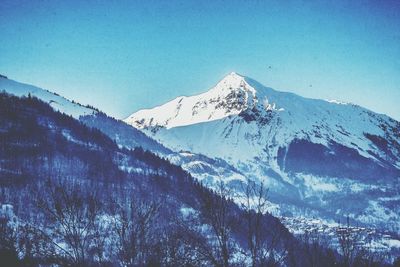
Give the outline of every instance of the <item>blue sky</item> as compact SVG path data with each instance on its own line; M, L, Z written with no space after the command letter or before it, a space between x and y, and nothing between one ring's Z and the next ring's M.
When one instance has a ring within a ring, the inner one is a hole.
M267 86L280 90L293 92L307 97L347 101L362 105L380 113L386 113L400 121L400 1L148 1L56 1L44 0L38 1L0 0L0 72L13 79L43 87L85 104L91 104L118 118L122 118L139 109L158 105L181 95L191 95L205 91L230 72L234 71L253 78Z

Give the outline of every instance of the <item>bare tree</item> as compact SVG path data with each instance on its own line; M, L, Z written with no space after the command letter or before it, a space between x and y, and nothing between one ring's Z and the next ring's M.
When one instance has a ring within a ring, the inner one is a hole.
M40 211L44 213L46 219L54 224L50 227L36 227L41 233L44 238L53 245L56 250L58 255L63 255L70 264L77 266L87 265L89 261L89 250L93 244L94 234L97 228L96 219L100 211L100 203L94 192L82 192L81 187L70 183L59 183L49 180L37 195L37 205Z
M231 191L226 186L222 180L218 183L215 195L205 194L201 196L201 213L204 217L206 222L211 228L215 241L211 240L211 246L204 247L204 255L207 255L209 259L213 264L214 266L229 267L234 248L234 244L232 239L231 232L235 222L235 220L232 215L229 206L229 200L231 196ZM212 249L212 251L207 251L208 247Z
M151 252L153 248L151 246L157 238L154 231L155 225L159 214L160 204L154 201L148 202L137 200L132 200L128 206L128 209L121 207L115 223L115 228L117 235L117 253L121 264L125 266L133 266L144 265L149 262Z
M248 180L246 184L243 188L243 198L244 196L242 207L245 213L247 233L247 241L251 262L251 267L262 266L266 262L267 258L266 251L267 253L265 234L263 233L265 225L263 223L264 215L267 213L268 205L267 197L268 193L268 189L265 188L263 184L257 185L254 181Z
M112 248L111 242L107 243L108 241L112 239L107 233L114 234L113 231L112 226L104 222L97 222L97 226L95 230L93 232L92 245L89 252L90 252L91 256L94 260L96 262L101 266L105 264L106 262L106 254L111 254Z
M359 261L365 257L366 249L363 244L362 239L361 233L360 233L359 229L350 226L349 216L345 226L339 226L336 230L336 234L338 241L339 247L339 251L343 258L343 266L347 267L354 266L355 262Z
M216 265L212 262L213 256L209 254L212 253L212 248L207 239L199 229L201 229L201 224L199 221L198 214L188 214L184 216L179 216L172 219L168 228L164 229L163 244L162 244L164 252L165 252L163 266L205 266Z
M242 207L245 213L247 236L247 243L249 252L243 252L249 255L252 267L261 266L277 266L285 260L287 252L286 248L282 244L283 233L278 221L273 220L267 217L269 205L268 198L268 190L262 182L258 184L249 179L243 188Z

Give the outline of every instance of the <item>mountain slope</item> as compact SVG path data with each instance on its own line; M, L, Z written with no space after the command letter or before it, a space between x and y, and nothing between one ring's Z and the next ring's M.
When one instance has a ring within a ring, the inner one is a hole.
M18 256L26 265L51 264L57 266L73 265L78 266L121 266L120 251L126 249L135 256L138 250L143 255L131 265L146 266L176 266L181 261L191 266L209 266L219 258L214 235L211 229L212 219L209 215L215 207L206 206L215 202L224 206L224 213L230 221L229 231L230 253L237 249L242 254L246 249L245 211L230 201L217 195L195 181L187 172L152 153L139 148L132 150L122 148L100 131L87 127L77 120L55 111L47 104L34 97L16 97L0 92L0 223L0 254L4 256L4 251L18 251ZM267 258L272 261L281 254L297 257L303 253L301 245L277 219L268 214L262 214L260 223L265 224L263 235L266 241L279 235L279 240L274 242L274 255ZM140 239L140 247L131 247L127 244L121 244L121 229L127 233L130 241ZM145 228L139 237L130 232L130 223L139 228L143 222ZM118 228L128 210L132 214L125 228ZM297 266L286 256L279 264L286 266ZM156 218L147 209L156 202L158 206ZM79 258L72 253L77 244L81 245ZM246 259L241 258L231 256L232 265ZM6 237L8 242L15 242L8 248L4 242ZM202 256L205 250L212 256ZM92 250L99 250L101 257ZM10 236L3 230L12 231ZM16 225L15 229L6 224ZM331 259L324 256L323 261ZM4 224L4 218L10 222ZM88 225L85 220L92 220Z
M51 106L55 110L67 114L93 128L98 128L113 139L117 141L119 145L131 148L139 147L162 154L167 154L172 153L172 151L164 147L138 130L110 117L91 106L84 106L74 101L65 98L57 94L35 86L22 83L8 79L4 76L0 76L0 92L5 91L6 93L21 97L30 95L38 98Z
M85 107L80 104L70 100L44 89L10 80L4 76L0 76L0 90L18 96L34 96L49 104L55 110L70 115L79 120L89 127L98 129L115 141L121 147L126 147L132 149L139 147L152 152L162 157L166 158L175 164L181 166L199 180L211 186L215 185L214 176L223 176L235 184L235 180L246 180L241 173L221 159L212 159L202 155L197 155L192 153L176 152L169 149L164 146L135 128L128 125L121 121L108 116L94 107ZM197 160L193 161L194 157Z
M188 150L194 153L201 153L209 157L219 157L231 164L247 177L256 181L263 181L271 190L271 199L280 206L282 213L302 215L313 214L332 220L348 215L360 223L386 228L400 229L399 220L400 209L398 203L400 168L400 123L385 115L378 114L356 105L305 98L291 93L280 92L264 86L254 80L232 72L222 80L213 88L202 94L189 97L179 97L161 106L136 112L127 118L125 122L141 130L172 149L179 150Z

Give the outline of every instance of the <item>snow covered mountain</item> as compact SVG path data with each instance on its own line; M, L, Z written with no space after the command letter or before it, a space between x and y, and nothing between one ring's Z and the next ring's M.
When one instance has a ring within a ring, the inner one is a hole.
M56 110L72 116L89 127L97 128L114 140L121 147L134 148L140 146L180 166L204 184L213 188L221 179L235 191L241 191L248 179L264 182L270 189L270 210L274 215L278 215L293 232L298 232L290 222L309 221L318 216L327 225L334 225L330 221L341 219L348 215L362 225L380 229L381 236L388 231L399 231L400 200L399 195L399 136L400 123L384 115L377 114L355 105L302 98L293 94L280 92L267 88L248 78L232 73L205 94L189 97L180 97L160 107L135 113L126 120L134 127L110 117L93 107L81 105L44 89L10 80L0 75L0 91L19 96L34 96L49 104ZM389 239L398 242L398 236L390 234Z
M122 146L132 148L140 146L167 159L191 173L194 177L210 186L222 179L236 190L240 190L247 179L264 182L270 189L271 211L280 216L316 216L329 220L336 220L348 215L360 223L384 229L399 230L399 191L400 125L397 121L355 105L304 98L290 93L279 92L260 84L253 80L232 72L208 92L193 97L180 97L162 106L137 112L125 120L134 128L109 117L92 107L86 107L43 89L0 77L0 90L19 96L35 96L50 104L54 109L80 119L84 124L102 131ZM134 127L146 132L150 138Z
M143 131L165 145L176 151L182 150L203 154L211 158L219 157L230 164L248 179L264 182L270 189L271 200L278 205L280 214L318 216L331 220L335 220L347 215L358 222L383 228L400 230L399 182L400 178L400 123L386 115L378 114L356 105L332 101L309 99L290 93L277 91L262 85L254 80L232 72L210 90L199 95L187 97L179 97L163 105L150 109L141 110L126 118L125 122ZM228 183L237 184L240 180Z

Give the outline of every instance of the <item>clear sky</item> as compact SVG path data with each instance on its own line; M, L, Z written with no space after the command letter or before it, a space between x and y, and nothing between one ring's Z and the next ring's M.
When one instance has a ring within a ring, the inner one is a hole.
M181 95L191 95L205 91L230 72L234 71L253 78L267 86L280 90L293 92L308 97L349 101L389 115L400 121L400 1L179 1L113 1L1 0L0 5L0 72L13 79L43 87L85 104L91 104L118 118L122 118L139 109L158 105Z

